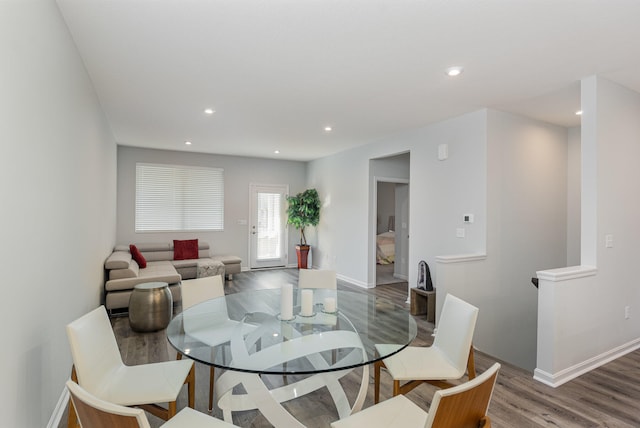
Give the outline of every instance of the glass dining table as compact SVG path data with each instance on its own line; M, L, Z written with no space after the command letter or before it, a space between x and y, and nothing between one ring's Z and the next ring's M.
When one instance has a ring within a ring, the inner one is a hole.
M302 292L294 287L292 299L293 315L283 320L281 312L289 313L290 309L283 312L281 288L241 292L206 301L193 306L174 317L167 329L168 341L177 351L194 360L224 370L215 381L215 397L226 421L232 422L232 412L258 409L274 427L301 427L305 426L283 407L282 403L327 387L340 419L361 409L367 392L370 364L398 352L411 343L416 336L416 322L406 309L387 300L365 292L319 289L313 290L312 307L301 311ZM350 400L339 379L361 367L360 387L356 397ZM262 379L265 375L280 375L292 380L271 389ZM391 344L386 355L379 355L375 344ZM330 304L331 312L325 310L325 304Z

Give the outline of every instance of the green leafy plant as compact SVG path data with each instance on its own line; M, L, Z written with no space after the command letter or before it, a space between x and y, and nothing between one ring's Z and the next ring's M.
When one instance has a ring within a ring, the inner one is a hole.
M296 195L287 197L288 204L287 213L288 216L287 223L292 225L297 229L299 229L301 234L300 241L300 245L307 245L306 238L304 232L305 226L315 226L319 223L320 215L320 209L321 203L316 189L308 189Z

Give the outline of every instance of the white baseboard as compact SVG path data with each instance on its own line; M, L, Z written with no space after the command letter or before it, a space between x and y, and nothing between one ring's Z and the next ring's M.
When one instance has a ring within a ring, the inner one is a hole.
M54 410L46 427L47 428L57 428L60 424L70 397L68 389L65 386Z
M632 341L596 356L573 366L552 374L537 368L535 369L533 378L538 381L554 388L563 384L605 364L640 348L640 338Z
M375 288L375 283L374 285L370 285L365 282L359 281L349 277L343 275L337 274L337 278L341 280L362 288Z
M402 274L396 274L394 273L393 277L397 279L399 279L403 281L408 281L408 275Z

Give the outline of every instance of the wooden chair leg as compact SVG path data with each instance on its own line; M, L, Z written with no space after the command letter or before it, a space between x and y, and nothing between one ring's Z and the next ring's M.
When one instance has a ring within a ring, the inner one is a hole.
M177 412L177 402L175 401L173 401L168 403L167 414L167 421L171 419Z
M209 412L213 412L213 395L214 387L215 371L215 367L211 365L210 370L210 375L209 396Z
M475 379L476 375L474 353L473 343L470 348L468 360L467 365L468 376L469 380Z
M79 422L77 416L73 403L70 395L69 399L68 420L68 428L80 428ZM71 380L76 383L78 383L76 370L73 364L71 374Z
M188 406L195 409L195 362L191 368L187 377L186 382L188 386ZM174 416L175 414L175 402L174 404Z
M393 395L394 397L400 394L400 381L396 380L394 380L393 383Z
M374 404L375 404L379 403L380 389L380 382L381 368L384 362L380 361L376 361L374 364Z

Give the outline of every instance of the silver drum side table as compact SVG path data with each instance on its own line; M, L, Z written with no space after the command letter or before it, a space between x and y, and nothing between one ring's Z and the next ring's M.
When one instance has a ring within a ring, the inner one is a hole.
M137 332L151 332L165 329L168 325L172 318L173 312L173 302L171 293L166 282L150 282L136 285L134 288L130 297L128 314L131 328Z

